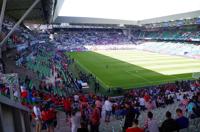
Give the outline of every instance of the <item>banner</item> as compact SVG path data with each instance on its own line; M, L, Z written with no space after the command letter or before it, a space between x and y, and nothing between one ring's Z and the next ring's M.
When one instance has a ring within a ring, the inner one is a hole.
M199 79L200 77L200 72L196 72L198 73L193 73L192 76L192 78Z
M7 84L9 86L18 86L19 85L18 78L18 74L17 73L14 73L10 74L0 74L0 83Z

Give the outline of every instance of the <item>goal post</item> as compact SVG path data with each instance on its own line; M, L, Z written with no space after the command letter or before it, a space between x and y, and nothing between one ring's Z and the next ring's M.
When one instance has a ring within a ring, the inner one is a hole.
M192 78L197 79L199 79L200 77L200 72L197 72L192 74Z

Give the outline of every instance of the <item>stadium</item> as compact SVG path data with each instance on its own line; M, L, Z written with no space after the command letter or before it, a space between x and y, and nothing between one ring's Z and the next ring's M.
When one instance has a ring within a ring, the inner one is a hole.
M0 20L0 132L200 132L200 0L148 0L37 0L0 0L1 9Z

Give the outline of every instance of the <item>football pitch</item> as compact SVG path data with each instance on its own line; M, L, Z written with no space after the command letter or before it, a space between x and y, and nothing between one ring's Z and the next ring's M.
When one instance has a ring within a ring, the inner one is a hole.
M112 88L121 87L125 89L136 88L152 85L156 85L171 82L178 80L194 79L192 77L192 73L196 72L200 72L200 60L188 58L177 56L166 55L162 54L136 50L101 50L93 52L91 51L85 52L72 52L68 54L75 59L75 63L81 67L83 71L90 73L94 75L103 87L108 88Z

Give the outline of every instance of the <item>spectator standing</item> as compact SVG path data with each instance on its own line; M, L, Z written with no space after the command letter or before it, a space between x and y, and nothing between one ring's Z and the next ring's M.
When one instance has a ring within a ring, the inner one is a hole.
M81 114L79 110L73 110L71 120L71 132L77 132L78 128L80 128Z
M57 122L56 118L57 120L56 115L56 110L55 112L54 108L50 108L49 107L48 112L47 116L48 114L47 128L47 132L54 132L54 128L56 127Z
M102 104L100 98L98 96L95 102L96 107L100 109L100 113L102 109Z
M125 132L143 132L145 131L141 128L139 128L138 121L139 120L135 119L133 121L133 125L125 130L127 131Z
M105 105L106 116L105 114L105 122L110 122L110 118L112 110L112 103L110 102L110 98L109 98L105 101L104 105Z
M33 107L33 111L35 118L36 125L35 128L35 132L41 132L41 126L42 128L41 123L41 111L39 106L37 102Z
M193 117L194 119L196 115L195 114L193 110L194 110L196 106L195 107L195 102L194 101L196 100L192 99L191 99L188 104L186 108L187 109L187 113L188 117L192 119Z
M65 99L64 97L63 101L64 109L66 114L66 118L70 117L71 115L72 108L71 107L71 101L69 97Z
M178 125L174 119L172 119L171 114L168 110L166 113L166 118L167 118L162 124L160 130L160 132L173 132L178 131L178 127L179 129Z
M126 113L124 126L124 130L128 129L127 128L132 126L133 122L133 121L135 118L135 114L131 106L132 105L126 104L125 105L127 113L126 111Z
M88 128L87 127L84 122L81 122L81 128L78 128L77 132L89 132Z
M85 124L81 124L84 125L87 129L88 127L88 126L90 118L90 113L88 107L85 105L84 105L81 110L81 121Z
M142 97L140 97L139 100L140 109L144 111L145 109L145 99Z
M95 107L91 115L90 122L90 127L91 125L90 132L99 132L100 118L100 114L101 114L98 108L96 107Z
M145 123L145 127L143 128L147 129L148 132L159 132L159 130L157 122L154 118L153 120L153 113L152 112L148 112L147 117L148 115L148 118Z
M178 117L176 120L176 122L179 126L179 130L180 129L188 128L189 124L189 119L184 116L182 111L179 107L176 111L176 113Z
M48 132L49 130L49 120L48 109L45 107L43 107L41 113L41 117L43 124L42 129L45 129L43 128L47 129Z

